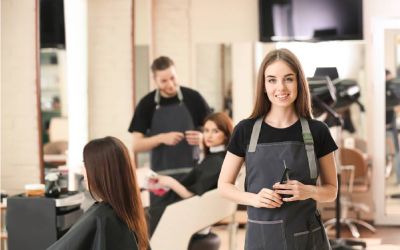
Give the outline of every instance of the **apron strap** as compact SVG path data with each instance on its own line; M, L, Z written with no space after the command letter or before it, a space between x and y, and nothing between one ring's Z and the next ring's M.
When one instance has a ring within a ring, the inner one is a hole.
M317 170L315 158L314 146L314 142L310 130L308 122L305 118L301 117L300 118L302 130L302 134L304 142L307 155L308 162L310 173L310 178L313 179L317 178ZM264 117L259 117L256 121L253 127L249 145L248 152L255 152L259 135Z
M156 108L157 110L160 106L160 100L161 98L160 91L157 87L155 94L154 101L156 104ZM183 95L181 90L179 85L178 87L177 85L177 96L180 102L182 103L183 99Z
M263 116L259 118L258 118L255 123L253 127L251 137L249 146L248 151L249 152L255 152L258 140L261 127L264 117Z
M302 133L306 151L307 153L308 162L310 173L310 178L313 179L317 178L317 170L315 158L314 145L312 134L311 134L308 122L305 118L301 117L300 118L302 130Z

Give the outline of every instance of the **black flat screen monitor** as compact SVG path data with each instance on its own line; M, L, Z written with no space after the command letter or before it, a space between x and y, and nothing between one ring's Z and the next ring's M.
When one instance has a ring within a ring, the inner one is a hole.
M64 5L63 0L40 0L40 47L43 48L65 48L65 33L64 10Z
M259 0L259 18L260 40L265 42L276 41L292 41L296 40L303 41L349 40L363 40L362 0Z

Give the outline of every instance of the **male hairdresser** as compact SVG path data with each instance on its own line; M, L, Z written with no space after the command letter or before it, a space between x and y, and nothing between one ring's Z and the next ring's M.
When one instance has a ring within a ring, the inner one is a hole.
M151 161L150 165L152 170L160 174L173 176L178 179L190 170L198 159L199 155L199 146L202 140L202 135L200 131L203 121L210 111L210 108L204 98L196 91L186 87L180 86L174 63L169 57L161 56L153 61L151 68L154 81L156 85L156 89L143 97L138 104L135 111L129 127L129 132L133 133L133 149L135 153L140 152L151 151ZM155 198L152 197L152 204Z

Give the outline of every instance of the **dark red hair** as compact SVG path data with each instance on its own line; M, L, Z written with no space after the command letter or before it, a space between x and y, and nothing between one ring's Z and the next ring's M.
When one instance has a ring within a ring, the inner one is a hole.
M224 133L225 137L224 145L227 146L228 144L233 131L233 123L230 117L226 114L222 112L219 112L208 115L205 119L203 125L208 121L211 121L215 123L218 129L222 131ZM203 143L205 151L205 155L209 153L209 148Z

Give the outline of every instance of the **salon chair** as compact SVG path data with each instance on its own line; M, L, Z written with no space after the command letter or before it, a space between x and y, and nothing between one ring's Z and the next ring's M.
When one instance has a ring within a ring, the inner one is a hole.
M203 236L196 233L211 226L229 217L231 218L227 228L229 235L229 249L236 249L235 245L236 241L236 235L238 224L235 220L235 215L238 205L220 196L217 189L213 189L200 196L194 196L170 205L166 208L151 238L150 243L152 250L172 249L177 250L218 249L221 240L215 235L211 233ZM243 189L245 177L245 170L243 167L236 180L236 185L239 189ZM141 176L147 170L141 170Z
M365 221L360 219L360 212L369 212L370 208L365 204L352 201L352 194L369 191L370 186L371 172L367 162L367 160L361 151L355 148L340 148L340 154L342 169L342 180L341 184L343 197L341 200L342 206L342 213L341 224L347 225L353 237L359 238L360 234L357 225L363 226L364 227L375 233L376 229L372 225ZM336 224L336 218L329 220L324 224L327 230L331 229ZM351 218L347 216L350 211L354 211L356 214L356 218Z
M229 216L233 216L237 209L237 205L223 198L218 194L218 190L214 189L205 193L201 196L195 196L175 203L168 206L165 210L150 241L151 248L154 250L170 249L179 250L184 250L188 249L191 238L195 233L216 223ZM234 236L234 224L230 228L230 236Z
M362 154L366 161L367 161L368 167L371 167L372 165L372 158L370 154L368 152L368 144L366 140L362 138L354 136L350 136L352 137L347 137L341 140L341 147L348 148L354 148L359 150Z

